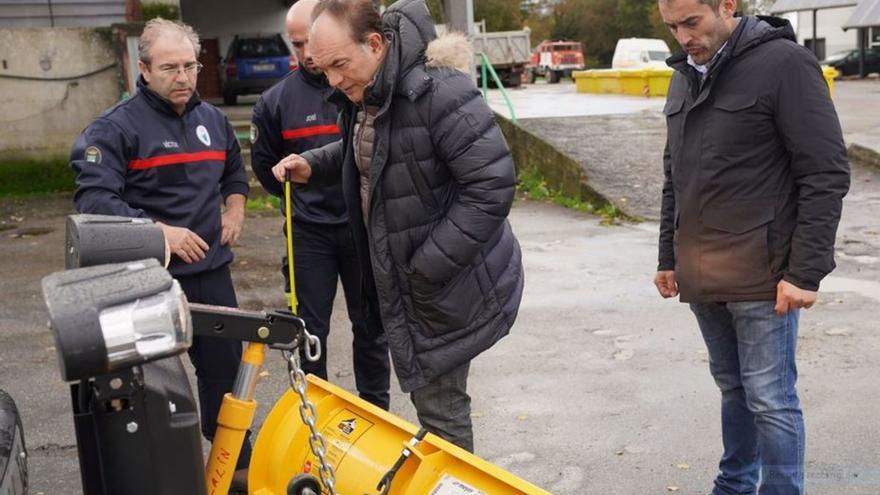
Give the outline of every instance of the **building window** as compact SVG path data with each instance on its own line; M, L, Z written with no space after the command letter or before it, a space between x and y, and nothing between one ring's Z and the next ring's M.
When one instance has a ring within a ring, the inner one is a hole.
M870 29L869 46L880 46L880 27L871 27Z

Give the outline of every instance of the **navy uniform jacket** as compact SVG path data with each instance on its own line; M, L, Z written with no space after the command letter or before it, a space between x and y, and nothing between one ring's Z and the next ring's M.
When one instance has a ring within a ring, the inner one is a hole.
M284 198L284 186L275 179L270 170L283 158L292 153L299 154L341 139L337 123L338 112L335 104L326 101L332 91L323 75L310 74L300 66L281 81L263 93L254 107L252 130L252 167L255 175L268 193ZM329 225L343 225L348 221L340 184L323 187L305 184L293 184L294 219L298 222Z
M201 102L197 93L190 99L182 116L177 114L165 100L149 89L141 77L138 82L138 93L107 110L85 129L74 145L71 153L70 164L77 174L77 187L74 199L78 211L86 213L150 218L172 226L188 228L201 237L210 247L204 260L189 264L173 255L169 269L174 276L191 275L219 268L231 262L233 256L229 245L221 246L221 206L226 197L235 193L247 195L248 185L239 146L231 126L224 114L214 106Z

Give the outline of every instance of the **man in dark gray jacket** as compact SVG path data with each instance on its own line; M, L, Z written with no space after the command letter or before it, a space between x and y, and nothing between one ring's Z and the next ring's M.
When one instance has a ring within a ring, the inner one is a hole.
M523 273L520 248L506 219L514 197L515 173L507 144L491 112L468 74L446 66L443 56L426 65L424 56L436 34L424 0L401 0L390 7L381 18L370 2L363 0L324 0L315 8L310 39L313 58L339 93L341 141L303 154L289 156L272 169L277 179L321 184L341 181L358 254L364 265L366 311L380 314L388 339L394 366L402 390L410 393L422 427L466 449L473 450L470 402L466 387L470 360L507 334L516 317L523 289ZM444 52L455 56L468 51L467 42Z
M736 0L659 0L660 15L686 52L667 61L675 70L665 108L667 127L658 270L655 283L661 295L690 303L708 348L711 373L721 391L722 427L724 450L713 494L753 494L759 483L761 495L803 493L804 467L804 424L795 385L797 375L795 357L799 309L812 307L821 279L834 268L834 244L844 196L849 188L849 169L838 119L815 56L797 44L788 21L765 17L740 17L735 14Z

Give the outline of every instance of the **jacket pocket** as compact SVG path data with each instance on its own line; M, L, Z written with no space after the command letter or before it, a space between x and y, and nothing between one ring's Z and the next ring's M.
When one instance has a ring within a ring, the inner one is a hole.
M678 113L682 110L684 103L684 96L669 96L664 106L663 113L668 117L672 116Z
M410 283L412 303L415 318L428 336L440 336L467 327L476 321L481 311L487 309L486 297L476 275L476 270L481 268L471 265L444 284L435 284L420 278L410 278Z
M763 293L772 288L775 283L770 267L770 255L768 245L768 226L775 217L774 200L769 200L722 208L706 208L702 214L701 223L699 259L699 285L702 293L709 295L746 295Z
M721 94L716 98L714 107L727 112L738 112L750 108L756 104L757 100L757 96L744 94Z
M685 95L670 95L667 100L664 107L663 112L666 117L667 131L667 142L672 158L673 167L675 167L676 159L679 150L681 146L681 137L685 114L683 111L685 100Z
M745 150L754 148L761 135L759 131L762 118L757 109L758 96L742 94L719 94L714 102L712 115L705 139L715 147L717 152L721 155L733 154L737 158Z
M406 154L407 167L411 178L422 203L426 205L429 210L433 212L438 210L438 206L435 198L427 180L413 153Z

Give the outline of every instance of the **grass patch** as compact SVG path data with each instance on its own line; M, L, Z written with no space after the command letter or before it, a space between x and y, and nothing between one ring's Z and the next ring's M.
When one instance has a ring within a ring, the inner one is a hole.
M518 174L517 189L520 195L532 200L544 202L551 202L573 210L594 214L602 217L602 225L619 224L625 217L616 206L610 204L599 207L588 201L566 195L561 192L550 187L539 170L534 166Z
M248 198L246 204L246 211L251 212L275 212L279 211L281 200L275 196L267 194Z
M70 169L66 158L59 158L41 160L35 159L10 159L0 161L0 197L75 191L75 173Z

